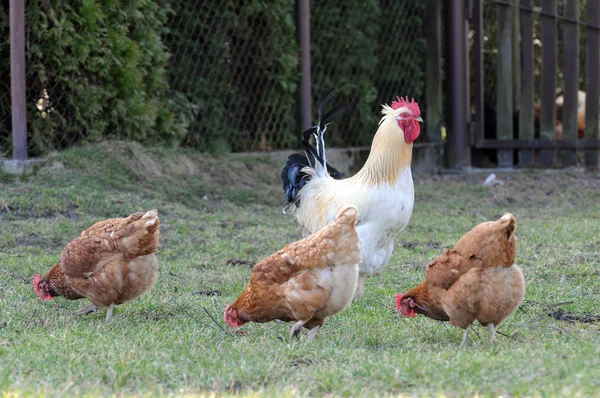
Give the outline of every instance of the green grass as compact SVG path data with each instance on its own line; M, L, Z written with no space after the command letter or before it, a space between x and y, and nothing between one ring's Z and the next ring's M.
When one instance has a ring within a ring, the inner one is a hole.
M236 298L248 280L250 265L301 236L293 218L282 214L278 164L260 156L226 155L215 157L180 149L150 149L127 143L107 143L54 154L51 163L25 181L19 178L0 177L0 391L22 395L170 395L211 393L230 394L374 396L379 395L482 395L549 396L596 395L600 389L600 325L591 323L570 323L554 319L544 303L573 302L562 310L577 313L600 313L600 179L597 173L577 171L537 171L499 175L505 186L481 187L485 175L415 177L416 204L410 225L398 237L393 259L381 275L368 278L365 298L328 320L313 343L287 343L289 324L274 323L245 325L246 337L225 332L222 316L225 306ZM505 210L514 213L518 221L519 250L517 258L527 280L526 303L499 330L512 337L498 336L498 346L489 346L485 329L477 326L469 348L459 349L462 332L452 326L424 318L398 319L393 297L422 281L425 265L480 221L499 217ZM158 207L162 222L160 251L161 276L152 292L116 308L113 323L104 323L104 313L73 318L71 312L87 304L85 300L39 302L32 287L33 274L45 272L56 262L63 246L95 221ZM231 260L247 260L248 264L227 264Z

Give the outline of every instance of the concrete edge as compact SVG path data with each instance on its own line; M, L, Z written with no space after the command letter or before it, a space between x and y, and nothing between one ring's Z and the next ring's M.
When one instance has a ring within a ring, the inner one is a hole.
M0 172L13 175L28 175L46 164L48 160L45 158L32 158L25 160L16 160L12 159L6 160L0 160Z

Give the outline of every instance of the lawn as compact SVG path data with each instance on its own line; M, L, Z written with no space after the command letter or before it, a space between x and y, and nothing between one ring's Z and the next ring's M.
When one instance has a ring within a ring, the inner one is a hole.
M312 343L287 341L290 323L245 324L246 336L229 333L221 317L225 308L244 289L252 264L301 236L292 216L281 214L283 198L278 178L280 165L261 155L227 155L213 157L182 149L146 148L125 142L111 142L53 154L51 163L25 179L0 174L0 391L8 395L98 395L263 394L271 396L476 395L553 396L596 395L600 389L600 324L583 320L583 314L600 314L600 173L587 171L534 171L498 174L504 185L483 187L484 174L415 177L416 201L411 223L398 237L392 261L382 274L368 278L364 300L352 304L346 311L329 319ZM497 346L490 346L485 328L477 326L467 349L459 349L462 330L422 317L401 320L396 314L394 296L421 282L425 265L480 221L498 218L506 210L517 216L518 260L528 282L525 303L501 328ZM116 308L113 322L104 322L104 311L78 318L70 314L88 303L84 300L70 301L61 298L41 303L32 286L33 274L46 272L58 259L62 247L95 221L158 207L161 220L160 277L152 292ZM575 322L562 321L566 312L575 315Z

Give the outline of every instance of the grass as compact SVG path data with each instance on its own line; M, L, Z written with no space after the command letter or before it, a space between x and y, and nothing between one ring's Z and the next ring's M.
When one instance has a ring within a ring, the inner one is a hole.
M578 314L600 312L600 176L592 171L536 171L498 175L504 186L481 187L485 175L415 177L416 205L410 225L398 236L394 256L383 274L368 279L365 298L328 320L313 343L287 343L289 324L274 323L245 325L246 337L225 333L222 312L246 285L252 264L301 236L293 218L281 213L282 196L278 179L279 165L262 156L228 155L213 157L180 149L156 149L118 142L82 147L53 155L51 163L26 180L4 176L0 180L0 391L8 395L171 395L212 393L280 396L313 395L369 396L378 395L588 396L600 392L600 326L596 323L570 323L553 319L546 304L573 301L561 309ZM394 296L421 282L425 265L480 221L499 217L505 210L514 213L518 221L519 250L517 258L527 280L526 304L500 328L499 345L489 346L485 329L478 326L468 349L460 350L461 330L423 317L402 321L395 313ZM33 274L46 271L56 262L63 246L96 220L158 207L162 222L160 251L161 275L152 292L116 308L114 322L104 323L104 312L75 318L70 313L87 304L84 300L39 302L32 287Z

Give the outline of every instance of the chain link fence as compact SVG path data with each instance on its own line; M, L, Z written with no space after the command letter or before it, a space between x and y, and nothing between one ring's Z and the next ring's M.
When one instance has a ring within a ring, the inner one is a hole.
M31 156L68 147L76 143L110 138L184 143L210 152L267 150L298 147L301 135L300 70L296 0L249 1L219 0L136 0L116 7L91 1L26 0L26 70L29 143ZM397 95L414 97L425 112L425 1L338 0L329 2L311 2L311 44L313 116L320 97L334 86L340 93L337 100L348 102L349 111L333 124L327 139L329 145L342 147L368 145L376 131L382 104L391 102ZM0 156L10 156L11 142L8 0L0 0L0 73L8 78L0 80Z
M196 116L189 129L188 142L193 145L218 149L223 147L235 150L262 150L297 147L300 139L299 53L295 1L281 1L276 5L257 2L251 5L234 2L223 6L221 1L212 0L190 7L189 0L176 2L175 15L171 20L167 46L172 55L170 70L171 87L184 94L197 110ZM341 119L333 124L327 139L330 145L345 147L369 144L376 130L382 103L389 103L399 95L414 96L424 109L425 79L424 3L419 1L373 1L355 1L311 2L311 61L314 116L319 98L334 86L339 92L338 101L347 101L350 109Z

